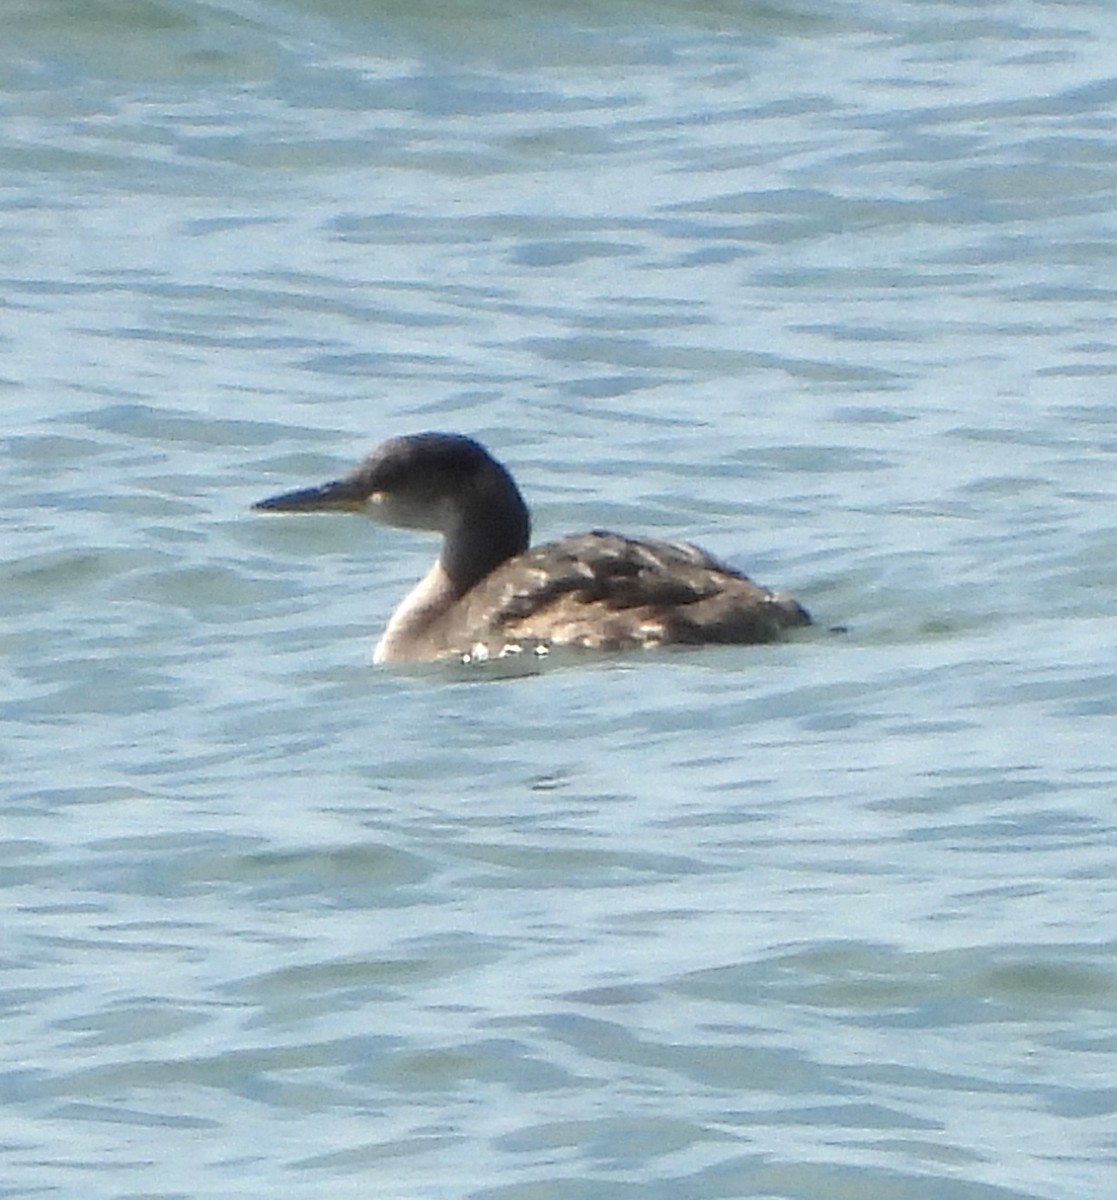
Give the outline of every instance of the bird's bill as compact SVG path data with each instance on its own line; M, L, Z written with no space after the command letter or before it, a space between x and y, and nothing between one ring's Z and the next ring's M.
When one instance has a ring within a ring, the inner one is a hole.
M258 501L252 505L253 511L274 512L315 512L320 511L363 512L370 499L368 491L352 479L342 479L318 486L291 491Z

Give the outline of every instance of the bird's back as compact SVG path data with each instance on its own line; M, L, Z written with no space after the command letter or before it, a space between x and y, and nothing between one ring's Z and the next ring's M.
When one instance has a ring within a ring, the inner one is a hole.
M612 650L671 644L770 642L784 629L811 623L808 613L793 600L763 588L699 548L686 543L631 538L596 530L536 546L502 563L459 599L427 633L436 656L501 652L505 646L561 647Z

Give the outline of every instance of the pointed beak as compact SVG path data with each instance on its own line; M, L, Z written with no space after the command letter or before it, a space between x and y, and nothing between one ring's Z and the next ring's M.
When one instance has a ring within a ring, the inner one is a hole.
M301 489L274 496L252 504L252 510L266 512L314 512L319 511L362 512L371 498L367 490L356 481L347 478L327 483L320 486Z

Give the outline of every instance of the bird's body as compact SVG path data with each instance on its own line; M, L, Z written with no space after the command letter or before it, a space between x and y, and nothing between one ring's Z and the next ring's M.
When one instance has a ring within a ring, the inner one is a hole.
M459 435L421 434L389 440L341 481L264 500L254 507L264 511L357 510L388 524L439 531L444 537L441 557L396 610L375 650L377 662L489 657L516 650L570 647L607 651L675 644L768 642L788 628L809 624L809 614L789 596L770 592L694 545L593 531L530 547L528 511L510 474L477 443Z
M786 626L806 623L796 602L769 594L740 574L690 544L631 538L604 531L594 531L539 545L503 562L460 597L450 595L431 620L400 640L386 634L379 658L423 658L500 653L506 649L571 647L610 651L662 645L770 641Z

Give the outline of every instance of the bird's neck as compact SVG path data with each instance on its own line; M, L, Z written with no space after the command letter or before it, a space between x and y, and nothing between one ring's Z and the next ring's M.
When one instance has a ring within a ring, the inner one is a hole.
M452 580L445 570L440 559L408 594L395 610L374 650L374 662L405 661L427 657L424 640L431 627L456 602L460 595Z
M529 548L530 524L527 508L514 484L506 474L493 480L493 486L475 494L445 535L439 562L460 597L505 561Z
M493 464L494 469L472 489L444 533L440 558L397 607L373 653L376 662L422 659L438 653L439 623L463 596L504 562L527 549L531 537L529 512L513 480L499 464Z
M517 491L514 498L518 502L476 507L465 513L445 535L441 554L427 573L397 607L374 651L374 662L405 661L431 657L432 650L437 652L438 624L467 592L504 562L525 550L529 542L529 524L527 511Z

